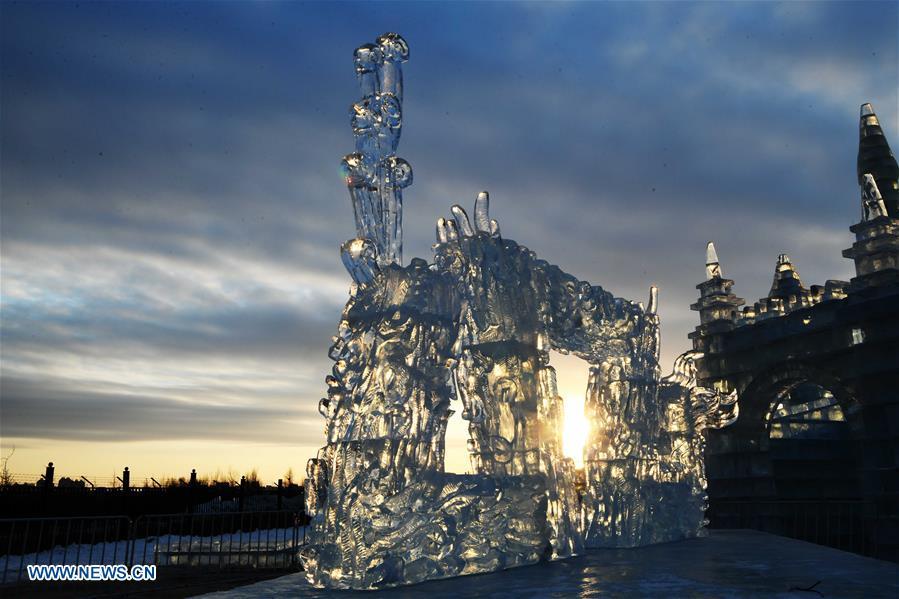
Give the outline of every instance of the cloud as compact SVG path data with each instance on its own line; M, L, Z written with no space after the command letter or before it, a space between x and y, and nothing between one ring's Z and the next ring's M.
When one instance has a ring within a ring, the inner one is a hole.
M838 255L859 212L854 172L858 103L873 99L895 144L899 138L896 77L897 7L889 3L687 4L265 4L88 5L5 5L2 31L0 169L2 173L2 358L4 435L75 439L172 438L194 434L207 438L273 439L318 444L322 433L314 409L330 364L325 355L350 283L339 262L337 246L353 234L351 208L337 170L339 158L353 149L346 108L355 97L350 49L390 28L405 34L413 49L406 73L404 134L399 152L416 172L405 203L406 256L430 256L434 220L456 202L470 207L478 190L489 189L504 233L580 277L627 298L645 299L649 284L660 284L665 362L686 348L696 315L688 311L703 273L703 244L713 238L738 293L750 300L767 292L777 252L790 252L807 284L851 276L851 264Z
M235 402L201 403L173 400L162 396L123 391L107 392L80 388L74 380L64 387L6 376L0 383L4 400L3 436L66 440L118 441L222 439L226 438L238 441L260 440L259 432L264 431L267 442L295 444L297 427L311 427L321 421L319 414L302 409L289 409L283 406L245 405Z

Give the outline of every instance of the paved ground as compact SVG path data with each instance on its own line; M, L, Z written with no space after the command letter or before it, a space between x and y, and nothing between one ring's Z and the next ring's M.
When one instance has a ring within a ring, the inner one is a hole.
M595 550L584 556L560 562L540 564L492 574L455 578L375 593L330 592L309 588L301 572L203 597L221 599L242 599L276 597L306 597L371 598L425 597L429 599L479 597L509 598L576 597L709 597L722 598L773 597L814 599L818 597L899 598L899 565L871 559L825 547L759 532L741 531L714 531L706 538L628 550Z

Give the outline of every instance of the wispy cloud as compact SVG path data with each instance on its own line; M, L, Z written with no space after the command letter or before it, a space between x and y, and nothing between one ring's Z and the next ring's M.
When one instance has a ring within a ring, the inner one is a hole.
M400 152L415 168L415 183L406 193L406 255L430 256L434 220L457 202L469 205L479 189L490 189L504 233L577 275L623 296L643 300L651 283L661 285L665 361L684 349L696 316L687 310L702 274L703 243L714 238L739 293L752 300L767 290L777 252L790 252L808 284L852 274L839 252L858 213L854 172L858 103L874 100L894 143L898 143L896 5L890 3L650 3L350 4L3 4L0 163L2 170L2 437L53 440L228 439L314 446L321 441L321 419L313 412L329 366L325 353L350 282L339 264L337 246L353 234L351 211L336 165L353 148L345 109L355 97L350 50L386 30L399 30L413 46L406 72L405 128Z

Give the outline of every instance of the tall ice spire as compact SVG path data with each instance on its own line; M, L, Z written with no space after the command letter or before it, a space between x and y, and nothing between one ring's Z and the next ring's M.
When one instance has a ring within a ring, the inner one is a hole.
M870 103L866 103L861 106L860 113L859 147L857 163L858 184L864 188L866 174L871 174L881 194L889 216L899 219L899 166L891 150L874 109Z
M899 166L889 147L878 119L869 103L861 106L860 139L858 161L858 178L861 189L861 199L862 215L860 221L849 228L857 237L851 248L843 250L843 256L854 260L856 275L850 282L850 290L855 290L899 284L899 179Z
M402 262L402 189L412 183L412 170L408 162L396 156L402 125L402 105L403 89L401 63L408 59L409 49L402 37L394 33L388 33L379 37L374 44L365 44L354 51L354 62L362 98L350 107L351 121L357 151L343 158L342 169L350 194L354 212L357 239L367 240L379 266ZM352 257L345 252L345 259Z

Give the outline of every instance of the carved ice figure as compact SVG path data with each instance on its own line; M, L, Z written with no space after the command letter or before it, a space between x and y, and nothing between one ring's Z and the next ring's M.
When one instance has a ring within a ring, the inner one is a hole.
M657 290L651 287L648 309L573 277L500 234L498 222L490 218L489 197L484 191L474 200L473 223L460 205L451 206L451 217L437 220L433 263L417 258L402 266L402 189L412 183L411 167L395 155L402 126L402 64L409 56L405 40L389 33L353 53L362 97L350 110L357 151L344 158L343 166L355 217L357 236L341 246L341 257L354 282L329 354L335 363L318 410L326 420L327 443L307 465L307 511L312 517L311 542L301 553L309 581L322 587L370 589L501 569L571 556L590 546L630 546L695 535L703 528L704 492L702 430L726 424L735 407L734 400L696 387L692 353L681 357L672 376L659 380ZM586 490L580 497L573 461L562 454L562 402L548 357L551 349L576 355L592 364L585 411L592 430L585 452ZM444 438L453 400L459 400L469 427L473 475L444 473Z
M873 175L867 173L863 175L864 182L862 186L862 192L863 220L866 221L872 220L878 217L887 215L887 211L885 206L884 201Z

